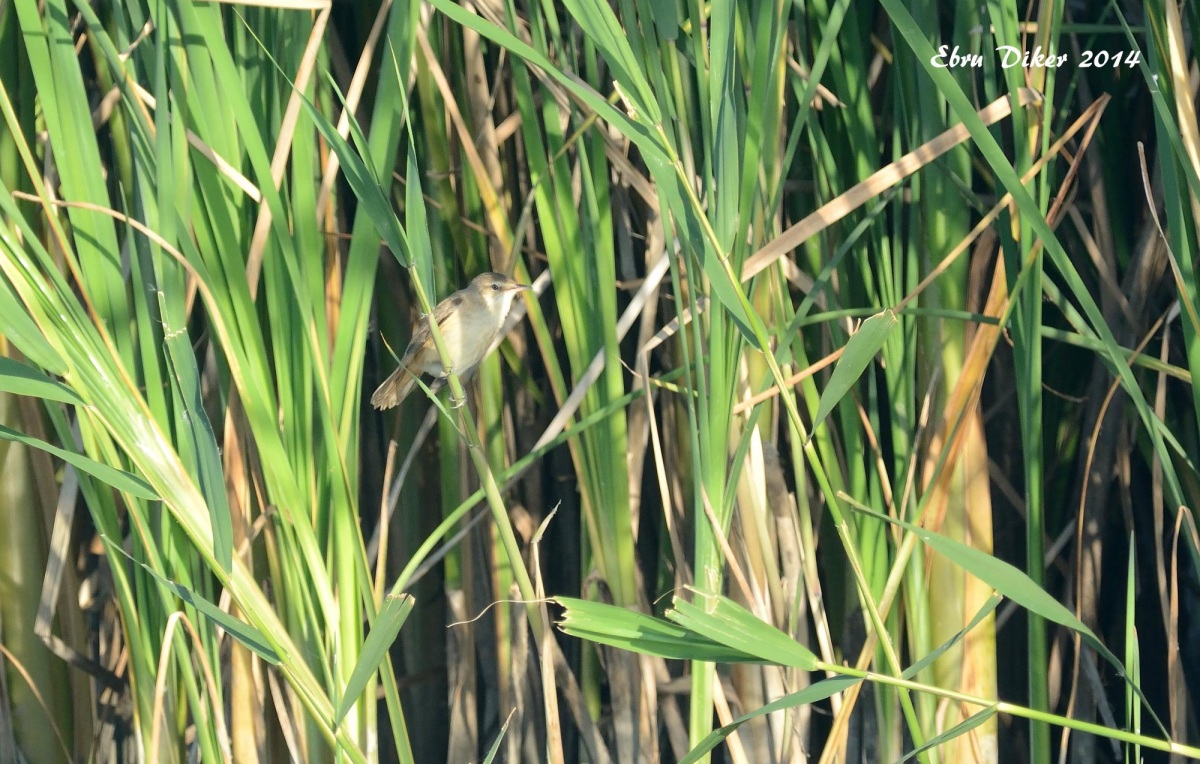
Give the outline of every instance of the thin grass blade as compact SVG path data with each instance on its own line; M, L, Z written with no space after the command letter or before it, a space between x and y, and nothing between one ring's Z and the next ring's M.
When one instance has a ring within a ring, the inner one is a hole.
M118 550L131 561L140 566L161 583L169 588L184 602L192 606L219 625L229 635L272 665L279 665L281 661L279 656L261 632L253 626L234 617L209 600L199 595L189 588L164 576L147 565L129 556L109 537L102 535L109 548Z
M997 713L996 706L991 706L976 714L969 717L945 732L933 738L923 745L908 753L900 762L904 762L921 755L967 733L985 723Z
M768 704L707 735L687 756L680 760L680 764L694 764L700 760L741 726L751 720L771 713L821 701L850 688L862 680L854 677L835 677L820 681L800 691Z
M901 678L910 680L959 642L982 621L996 609L1003 600L1003 596L994 593L980 609L972 620L961 630L950 639L913 664L901 674Z

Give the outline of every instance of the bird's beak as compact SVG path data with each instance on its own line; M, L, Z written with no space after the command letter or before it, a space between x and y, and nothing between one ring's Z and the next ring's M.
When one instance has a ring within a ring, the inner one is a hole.
M528 285L522 284L517 283L510 287L511 290L519 292L522 291L532 291L532 286Z

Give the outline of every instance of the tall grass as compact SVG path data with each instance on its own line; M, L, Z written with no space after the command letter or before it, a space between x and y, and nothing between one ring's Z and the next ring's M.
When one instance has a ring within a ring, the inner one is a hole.
M968 761L1133 758L1143 749L1193 756L1185 624L1194 612L1197 388L1190 371L1199 327L1193 260L1200 141L1189 82L1196 10L1168 0L1139 9L993 1L968 8L924 1L471 3L352 5L14 2L0 6L0 330L10 362L0 366L5 538L31 541L3 557L11 588L1 592L0 758L181 761L704 760L717 745L728 761L877 760ZM415 394L392 416L368 410L364 394L388 373L418 313L489 268L535 284L499 352L437 402ZM998 45L1067 53L1061 69L1000 67ZM941 45L980 55L977 67L935 66ZM565 603L568 634L550 628Z

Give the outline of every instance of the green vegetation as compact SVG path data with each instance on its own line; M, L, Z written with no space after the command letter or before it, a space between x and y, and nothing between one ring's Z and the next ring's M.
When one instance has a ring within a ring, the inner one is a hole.
M1195 269L1200 199L1200 133L1190 79L1200 15L1194 4L899 0L467 2L387 3L10 0L0 17L0 761L706 761L1051 761L1137 761L1148 751L1200 758L1186 664L1195 664L1199 545L1191 510L1200 494L1200 308ZM454 378L438 399L415 393L385 416L366 404L405 346L413 319L485 269L535 286L517 301L513 330L472 381ZM1036 54L1064 56L1055 68L1004 64Z

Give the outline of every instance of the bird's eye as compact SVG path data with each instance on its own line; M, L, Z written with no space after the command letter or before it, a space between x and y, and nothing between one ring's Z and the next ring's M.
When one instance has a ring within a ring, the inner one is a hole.
M492 286L493 291L500 291L501 287L501 285L497 283L493 283Z

